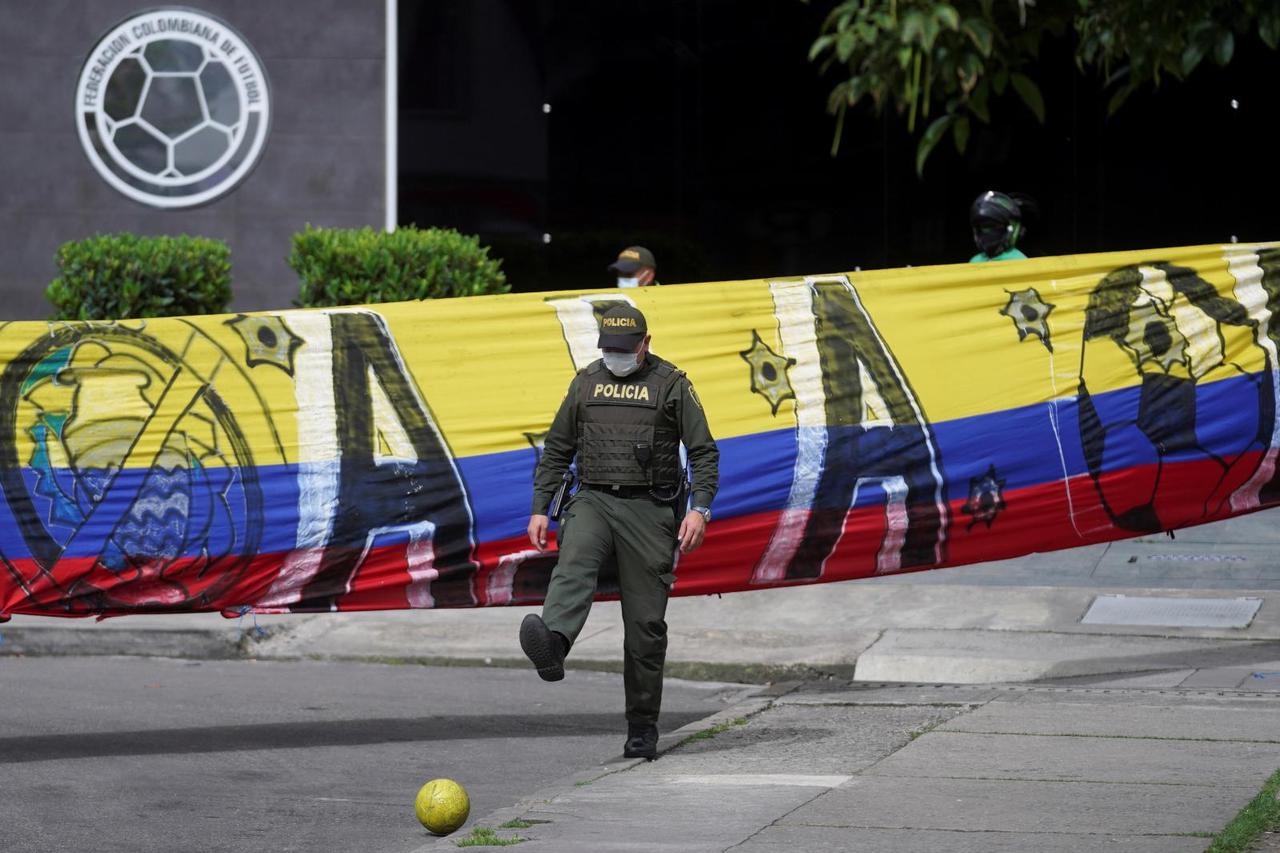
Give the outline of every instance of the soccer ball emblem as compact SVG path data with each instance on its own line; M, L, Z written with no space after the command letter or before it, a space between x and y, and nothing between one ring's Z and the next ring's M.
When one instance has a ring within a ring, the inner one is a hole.
M91 162L108 182L130 197L156 207L185 207L207 202L232 189L254 167L267 132L267 87L261 67L247 43L222 22L205 14L183 9L148 12L125 21L106 35L93 50L82 72L77 98L80 137Z
M215 171L233 151L232 143L243 130L242 114L231 73L225 64L201 45L173 40L155 42L134 51L118 65L106 86L103 134L116 155L146 178L163 182L197 178Z

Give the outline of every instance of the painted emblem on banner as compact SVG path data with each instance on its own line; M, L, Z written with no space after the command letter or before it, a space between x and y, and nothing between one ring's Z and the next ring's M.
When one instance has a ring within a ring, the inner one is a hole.
M136 328L123 324L78 324L52 329L5 366L0 385L0 488L32 563L18 578L34 602L73 612L170 610L206 606L238 580L260 548L263 498L254 458L238 418L221 394L244 384L243 376L208 336L193 328L177 352L151 335L141 320ZM70 570L78 559L92 563L87 570Z
M77 128L83 149L97 172L114 188L135 201L157 208L184 208L209 202L231 191L253 170L263 150L269 127L269 91L262 64L247 41L222 20L203 12L182 8L161 8L133 15L109 30L89 53L79 77L75 98Z

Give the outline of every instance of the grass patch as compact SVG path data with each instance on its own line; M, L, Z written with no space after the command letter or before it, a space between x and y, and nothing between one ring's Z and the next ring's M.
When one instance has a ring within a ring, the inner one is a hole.
M584 787L591 784L595 780L589 779L575 782L575 787Z
M540 824L551 823L547 820L533 820L518 818L510 820L499 825L499 828L506 829L525 829Z
M1280 790L1280 769L1267 780L1257 796L1237 814L1237 816L1215 838L1205 853L1244 853L1266 831L1280 827L1280 803L1277 799L1277 794Z
M918 729L913 730L908 733L909 742L914 740L928 733L946 721L940 719L932 722Z
M512 846L523 842L529 839L518 836L509 838L500 837L492 828L482 827L474 827L471 835L455 842L456 846L461 847L502 846Z
M681 744L704 740L708 740L735 727L746 725L747 721L746 717L739 717L732 720L719 723L709 728L694 734L685 739Z

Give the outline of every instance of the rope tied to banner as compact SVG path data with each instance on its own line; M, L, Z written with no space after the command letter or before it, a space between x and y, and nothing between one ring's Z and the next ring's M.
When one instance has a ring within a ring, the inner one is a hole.
M243 619L246 614L252 615L253 621L252 632L255 637L260 638L267 636L267 630L259 625L257 619L257 614L250 605L243 605L236 609L238 613L237 628L242 639L247 632L243 629Z

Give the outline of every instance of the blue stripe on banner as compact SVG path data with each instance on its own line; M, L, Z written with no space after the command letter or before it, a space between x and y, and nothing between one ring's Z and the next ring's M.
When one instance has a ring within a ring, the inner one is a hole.
M1086 473L1080 436L1078 401L1073 398L971 417L933 425L948 502L967 498L971 479L984 476L992 465L1008 492ZM124 470L111 485L111 493L144 498L123 517L125 544L164 554L178 548L192 556L201 547L236 549L244 530L243 494L237 477L220 469L143 484L144 470ZM1169 431L1182 428L1195 442L1164 456L1170 463L1245 452L1264 429L1269 436L1271 391L1266 374L1247 374L1197 387L1179 406L1166 401L1147 416ZM792 428L721 440L720 493L715 503L718 518L782 510L789 499L796 458L796 430ZM458 465L471 499L478 542L521 537L526 529L536 456L531 448L459 459ZM83 492L101 487L100 472L78 473L44 467L23 469L29 496L52 538L61 545L69 541L90 505ZM297 542L299 465L258 467L264 499L260 552L293 550ZM1149 462L1154 451L1140 445L1146 438L1130 426L1138 417L1141 389L1131 387L1092 398L1103 425L1115 427L1105 452L1109 471ZM123 534L102 527L129 507L108 505L96 513L88 529L76 536L71 556L94 556L100 542L120 542ZM869 435L864 442L851 444L866 456L847 455L841 460L855 477L892 468L877 452L903 444ZM6 502L0 498L0 549L10 560L30 557ZM857 506L884 503L884 492L876 485L858 491ZM911 428L875 427L858 432L886 431L885 437Z
M1072 398L933 424L947 502L968 498L971 478L982 478L992 465L1007 491L1036 486L1087 473L1080 434L1078 400ZM721 490L715 501L716 516L721 518L775 511L787 506L796 459L796 432L794 428L719 440ZM1179 414L1199 427L1196 437L1199 447L1173 451L1164 456L1168 462L1189 461L1211 455L1229 456L1245 451L1265 420L1263 405L1271 400L1265 374L1248 374L1195 387L1195 411L1213 413L1211 417L1195 417L1194 411ZM535 458L532 449L463 459L459 462L472 494L481 541L522 536L527 523ZM1091 398L1104 425L1116 425L1137 417L1141 388L1128 388ZM1152 451L1135 445L1136 430L1118 431L1106 450L1109 467L1117 469L1148 462ZM883 489L873 485L859 490L856 506L884 503ZM474 483L507 484L511 487L475 492Z
M32 506L45 532L69 558L103 555L107 566L115 568L122 550L171 556L197 556L204 550L212 555L241 553L249 537L256 537L260 554L296 548L298 521L298 465L257 466L263 505L261 515L250 527L240 468L193 468L152 474L146 469L125 469L114 476L99 469L23 469L23 477ZM12 509L0 499L0 550L11 559L30 558L31 551L12 519ZM106 490L106 501L95 508L92 497Z

